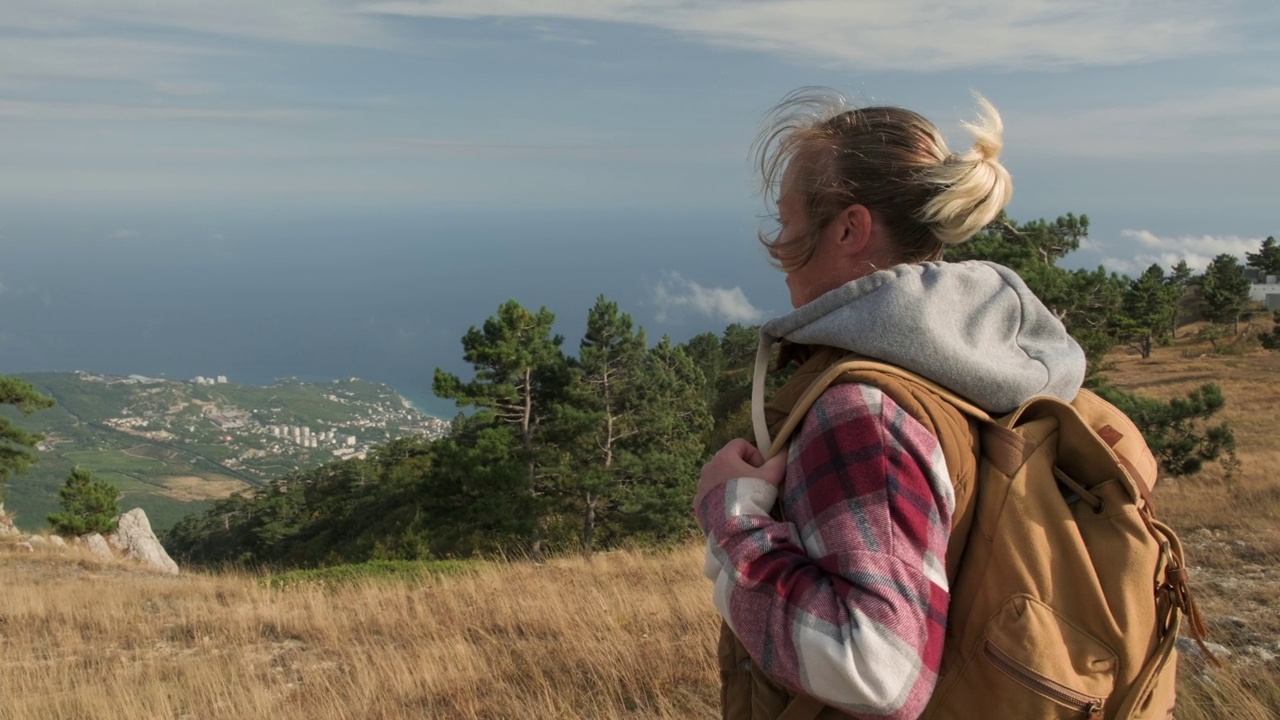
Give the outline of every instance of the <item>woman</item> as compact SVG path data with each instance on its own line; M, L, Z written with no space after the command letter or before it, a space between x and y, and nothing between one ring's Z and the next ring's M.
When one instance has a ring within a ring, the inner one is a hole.
M709 543L705 572L714 582L713 598L728 627L721 648L725 718L779 717L793 695L815 698L834 716L915 718L925 709L938 678L949 598L947 552L957 509L948 462L934 433L874 385L851 383L830 386L808 412L785 452L765 462L770 425L762 397L766 364L774 341L802 360L855 353L906 369L940 384L993 414L1008 412L1035 395L1074 398L1084 376L1085 356L1061 325L1012 271L991 263L941 263L945 246L963 242L995 219L1012 195L1011 177L999 161L1003 127L996 110L983 99L973 147L962 155L949 152L935 125L912 111L889 107L848 109L841 100L803 92L785 99L761 136L759 155L767 200L775 202L780 230L762 241L785 276L795 310L764 325L753 396L753 417L759 449L742 439L727 444L703 469L694 508Z

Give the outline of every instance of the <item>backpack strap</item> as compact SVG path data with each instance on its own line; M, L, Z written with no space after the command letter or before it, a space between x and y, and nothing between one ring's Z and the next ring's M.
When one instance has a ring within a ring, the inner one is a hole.
M880 362L861 359L841 360L833 365L812 382L793 408L777 434L768 444L767 458L771 458L784 449L793 433L808 411L826 389L842 376L851 372L874 372L892 376L926 387L963 413L983 423L995 424L990 414L935 382L899 367Z

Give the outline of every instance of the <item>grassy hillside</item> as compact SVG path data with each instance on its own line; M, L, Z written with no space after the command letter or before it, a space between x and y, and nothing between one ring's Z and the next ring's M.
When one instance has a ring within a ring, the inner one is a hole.
M713 653L718 624L701 571L701 549L694 544L666 552L602 554L593 562L560 558L540 567L519 561L412 567L404 564L344 568L272 578L240 573L160 577L72 552L23 554L0 544L4 597L0 612L5 645L0 661L0 718L306 718L718 718L718 678ZM1203 356L1198 345L1161 349L1152 361L1116 355L1115 383L1153 395L1170 397L1205 381L1219 382L1228 393L1228 417L1236 428L1242 468L1231 478L1215 466L1198 477L1160 484L1156 492L1159 516L1173 523L1188 543L1193 583L1216 635L1211 639L1233 650L1223 670L1208 670L1184 657L1180 677L1179 720L1280 718L1280 662L1252 649L1280 646L1280 479L1276 477L1280 352Z

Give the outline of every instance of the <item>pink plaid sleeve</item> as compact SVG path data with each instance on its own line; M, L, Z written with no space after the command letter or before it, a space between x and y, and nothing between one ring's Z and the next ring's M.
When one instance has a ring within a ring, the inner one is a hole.
M924 710L937 679L949 597L944 562L955 498L938 440L880 390L870 385L842 384L828 389L806 416L790 446L782 499L787 521L779 523L769 515L778 491L762 479L739 478L706 495L697 512L709 546L705 574L715 582L714 604L757 663L775 680L860 718L915 718Z

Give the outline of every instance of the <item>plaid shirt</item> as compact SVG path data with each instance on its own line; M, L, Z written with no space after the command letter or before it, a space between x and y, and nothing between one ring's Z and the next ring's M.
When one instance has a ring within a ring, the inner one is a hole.
M698 508L699 523L707 536L706 576L714 581L715 606L761 668L780 683L860 718L915 718L923 711L936 684L950 596L944 565L955 498L938 440L875 386L843 384L828 388L810 410L790 444L782 501L787 520L778 523L769 514L777 498L777 489L761 479L735 478L709 493Z

